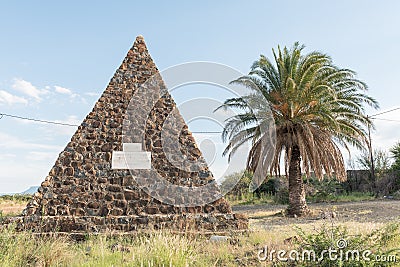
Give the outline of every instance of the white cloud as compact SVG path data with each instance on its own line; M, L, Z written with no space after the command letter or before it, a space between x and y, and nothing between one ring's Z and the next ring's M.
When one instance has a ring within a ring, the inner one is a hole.
M49 94L55 97L56 95L55 93L69 97L71 102L80 102L84 104L88 104L87 103L86 99L79 94L68 88L57 85L53 86L48 85L43 88L45 89L40 89L35 86L30 82L19 78L15 78L12 85L13 89L22 93L34 99L38 102L41 102L43 95ZM14 98L10 98L11 94L5 96L0 95L0 104L3 102L9 102L10 100L2 100L6 98L11 100L16 101L22 102L27 104L28 100L24 98L15 96Z
M26 157L27 160L32 161L48 161L53 162L57 159L58 155L57 153L52 152L34 151L30 151L28 155Z
M73 95L73 93L70 89L59 86L54 86L55 90L57 93L69 95Z
M55 93L56 92L60 94L66 95L70 97L71 101L80 100L83 104L87 104L87 103L86 99L77 93L75 93L70 89L64 87L58 86L54 86Z
M92 97L99 96L99 93L90 92L86 92L85 95Z
M64 126L52 125L51 127L51 131L56 134L71 136L74 134L77 129L77 127L69 126ZM77 118L78 117L74 115L70 115L64 120L56 120L55 122L73 125L79 125L81 124L81 120Z
M25 98L13 95L3 90L0 90L0 104L6 104L10 105L17 104L28 104L28 102Z
M0 169L2 170L0 173L0 193L12 193L21 192L34 185L39 185L45 178L54 162L38 161L28 162L21 157L17 157L10 161L0 161Z
M81 121L77 116L73 115L69 115L66 120L56 120L56 122L70 124L80 125Z
M0 132L0 148L3 149L42 149L56 151L61 151L63 147L61 146L36 143L27 142L16 137L3 133Z
M42 100L41 95L44 95L48 93L48 90L44 89L39 89L37 88L29 82L22 79L14 79L14 84L13 82L12 88L29 96L35 99L40 102Z
M17 155L13 153L1 153L0 156L0 160L4 160L17 158L16 157Z
M29 137L20 138L14 135L0 132L0 170L0 192L20 192L32 185L38 185L44 178L53 164L58 155L63 148L63 146L47 144L29 140Z
M61 135L64 136L72 136L75 132L76 131L78 126L82 123L82 120L77 117L78 116L73 115L69 115L66 119L62 120L50 120L48 121L53 121L57 123L68 124L70 125L45 124L41 122L27 120L13 119L17 122L21 124L30 124L34 125L43 126L43 128L48 135L52 137ZM0 133L0 149L2 145L1 139L2 137L2 133ZM47 120L49 119L43 118L40 119ZM73 126L76 125L76 127Z

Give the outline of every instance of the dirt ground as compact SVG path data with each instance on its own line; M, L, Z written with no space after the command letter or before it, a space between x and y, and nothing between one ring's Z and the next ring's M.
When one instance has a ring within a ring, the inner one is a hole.
M290 225L312 225L319 222L328 220L337 223L343 223L347 224L351 223L361 225L372 224L381 225L386 223L400 220L400 200L376 200L372 201L351 202L329 203L320 203L308 204L313 213L312 216L297 218L285 217L282 212L287 207L284 205L274 205L270 204L233 206L234 212L243 213L249 217L251 228L275 229Z

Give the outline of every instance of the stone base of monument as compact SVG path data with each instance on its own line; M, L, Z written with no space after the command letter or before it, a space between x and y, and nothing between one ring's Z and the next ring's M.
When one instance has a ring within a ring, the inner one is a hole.
M138 216L133 215L127 216L108 216L104 217L94 216L38 216L38 215L14 217L10 218L3 222L3 228L6 224L15 226L17 231L31 231L37 233L65 232L74 233L107 233L114 232L118 235L118 232L137 232L151 230L169 230L175 232L197 232L205 234L247 230L248 228L248 220L246 216L242 214L172 214L164 215L157 214Z

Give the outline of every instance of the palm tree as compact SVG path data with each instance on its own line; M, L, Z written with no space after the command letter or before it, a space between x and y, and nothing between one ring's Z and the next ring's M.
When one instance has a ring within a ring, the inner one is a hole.
M378 108L377 102L365 93L367 88L366 84L356 78L354 71L336 67L329 56L320 52L302 53L305 46L295 43L291 49L278 47L277 54L273 48L274 62L262 55L254 62L248 75L243 76L231 82L251 88L253 93L242 97L227 99L220 108L235 108L242 111L227 120L222 135L224 141L230 140L223 154L232 156L238 148L247 141L251 141L252 146L247 159L247 169L253 171L263 162L259 159L263 154L263 136L269 134L262 131L261 125L267 123L268 116L260 116L269 110L272 115L276 132L276 143L272 160L267 168L269 173L276 175L280 175L280 162L284 161L285 171L289 180L289 201L288 214L301 216L309 213L305 197L302 173L309 175L313 171L318 178L322 180L325 175L333 176L340 181L346 180L346 174L343 157L339 145L349 150L350 145L363 150L367 141L366 127L372 126L371 120L365 115L364 104ZM251 106L247 104L261 97L264 101L264 106L256 105Z

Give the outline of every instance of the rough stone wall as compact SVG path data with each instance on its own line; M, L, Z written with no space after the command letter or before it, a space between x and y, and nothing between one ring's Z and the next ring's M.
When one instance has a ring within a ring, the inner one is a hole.
M20 228L47 231L58 229L64 231L89 231L122 230L126 231L144 228L176 228L181 230L190 226L197 230L206 229L247 229L247 221L244 217L233 215L230 207L226 200L221 198L207 205L190 207L179 207L162 203L139 188L129 170L111 170L112 151L122 151L122 143L133 140L123 140L123 121L127 122L127 112L132 96L141 85L158 71L149 54L143 39L139 36L97 103L81 124L55 163L48 175L23 212L24 217L14 219L20 223ZM194 140L180 114L178 118L183 125L178 131L181 150L187 159L203 162L201 169L194 171L179 169L170 164L161 146L161 128L169 113L177 108L170 94L166 93L156 104L146 119L145 137L142 141L145 149L152 152L152 164L162 176L171 183L188 186L198 186L215 182ZM128 130L130 139L135 139L142 129L137 129L134 120ZM150 100L155 95L150 91L145 93ZM137 104L146 105L146 100L137 99ZM164 86L161 80L160 87Z

